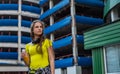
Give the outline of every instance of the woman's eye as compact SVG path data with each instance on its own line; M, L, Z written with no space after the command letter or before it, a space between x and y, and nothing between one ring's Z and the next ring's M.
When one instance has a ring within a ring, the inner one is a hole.
M39 28L39 26L35 26L35 28Z

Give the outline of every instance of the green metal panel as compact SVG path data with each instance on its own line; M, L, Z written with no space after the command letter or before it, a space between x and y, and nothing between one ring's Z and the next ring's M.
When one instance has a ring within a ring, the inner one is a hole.
M120 42L120 21L116 22L115 22L105 26L92 30L88 32L85 32L84 35L84 45L85 49L89 49L102 46L109 44L114 43Z
M104 66L104 57L103 59L104 55L103 57L103 51L102 46L101 48L97 48L92 50L92 54L93 68L93 74L105 74L104 69L105 71Z
M104 10L104 18L106 16L111 9L120 3L120 0L106 0L105 4L103 5L105 5Z

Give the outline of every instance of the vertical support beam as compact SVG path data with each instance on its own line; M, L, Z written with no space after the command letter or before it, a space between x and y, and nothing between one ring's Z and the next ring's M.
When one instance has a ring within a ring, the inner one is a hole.
M77 67L78 63L78 54L77 41L76 37L77 37L76 23L75 14L75 5L74 0L71 0L70 7L71 5L70 11L71 9L71 15L72 19L71 26L72 31L73 45L73 51L74 65L76 65Z
M119 10L115 9L111 11L111 20L112 22L120 18L118 16L118 11Z
M44 11L43 8L44 7L41 7L41 11L40 15L42 15Z
M103 49L100 49L103 50L103 55L104 56L103 59L105 60L103 62L105 63L103 64L104 66L103 67L104 68L104 73L107 74L107 63L106 64L107 60L106 60L106 55L105 55L106 54L106 47L104 46ZM94 69L94 66L93 66ZM94 51L92 50L92 51ZM93 70L95 70L93 69ZM94 74L96 74L94 73ZM93 71L94 72L94 71Z
M40 16L41 15L44 13L44 10L42 6L40 6L41 10Z
M18 3L19 4L18 7L19 5L18 10L18 63L21 63L21 8L22 0L19 0Z
M50 19L50 24L51 26L54 22L54 18L51 14ZM50 10L53 6L53 0L49 0ZM51 41L54 41L54 35L52 33L50 36Z
M67 74L82 74L82 67L80 66L74 66L70 67L67 67Z
M67 70L66 69L58 68L59 69L55 69L55 74L67 74Z

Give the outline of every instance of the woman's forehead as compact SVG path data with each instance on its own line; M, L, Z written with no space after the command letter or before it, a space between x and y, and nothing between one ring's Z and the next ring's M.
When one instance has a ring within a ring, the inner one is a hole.
M36 26L41 26L43 25L39 22L37 22L33 25Z

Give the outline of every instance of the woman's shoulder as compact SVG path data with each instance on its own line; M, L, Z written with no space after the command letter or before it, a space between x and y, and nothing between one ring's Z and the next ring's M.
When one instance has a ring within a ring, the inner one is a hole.
M44 45L45 43L48 47L51 46L52 46L52 41L50 39L46 38L44 42Z
M46 37L45 42L51 42L51 40L47 38Z
M51 40L49 38L45 38L45 40Z
M31 41L29 44L28 42L25 46L27 47L33 44L32 43Z

